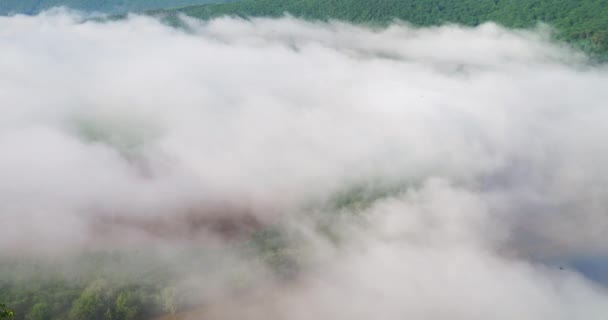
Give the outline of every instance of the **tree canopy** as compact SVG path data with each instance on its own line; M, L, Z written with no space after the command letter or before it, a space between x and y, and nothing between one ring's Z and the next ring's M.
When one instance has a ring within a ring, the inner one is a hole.
M3 304L1 302L0 304L0 320L8 320L13 318L14 316L14 312Z
M84 11L91 11L105 13L122 13L164 8L174 8L192 5L197 5L215 2L222 2L227 0L102 0L8 0L0 0L0 15L15 14L35 14L41 11L55 7L61 6Z
M440 25L446 23L456 23L474 27L484 22L493 21L507 27L520 28L530 28L541 22L547 23L555 28L557 38L567 41L577 47L597 56L608 57L608 0L243 0L234 2L187 7L163 12L175 13L179 12L191 16L204 19L225 15L244 17L258 17L263 16L274 17L283 15L287 13L294 16L314 20L323 20L336 19L350 22L382 25L398 19L420 26Z

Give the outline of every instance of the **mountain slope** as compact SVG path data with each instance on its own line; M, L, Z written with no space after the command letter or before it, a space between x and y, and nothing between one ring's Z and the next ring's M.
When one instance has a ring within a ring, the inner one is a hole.
M41 11L55 7L62 6L84 11L90 11L115 14L118 13L133 12L163 8L174 8L192 5L198 5L216 2L224 2L227 0L0 0L0 15L17 14L35 14Z
M473 26L488 21L494 21L508 27L531 27L540 22L548 23L556 28L558 38L565 40L586 51L604 57L608 57L608 0L246 0L229 3L187 7L167 12L173 13L178 12L191 16L205 19L222 15L234 15L243 17L266 16L279 16L287 13L299 17L322 20L335 19L361 23L383 24L395 19L405 20L417 25L425 26L446 23L456 23Z

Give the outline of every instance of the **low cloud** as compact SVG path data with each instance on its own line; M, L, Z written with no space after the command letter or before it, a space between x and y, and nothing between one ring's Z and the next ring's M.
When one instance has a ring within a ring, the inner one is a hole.
M185 29L175 29L149 17L134 16L118 21L85 21L76 14L57 12L34 16L0 17L0 220L5 222L0 237L0 251L63 253L84 248L153 245L174 247L238 241L267 226L281 224L300 233L306 245L307 270L290 285L264 288L263 296L277 298L264 304L254 296L241 304L248 315L284 319L399 319L405 317L435 319L603 319L608 311L607 275L590 275L573 267L579 259L607 261L608 149L605 142L608 69L587 64L583 55L552 40L546 27L518 32L487 23L475 28L452 26L417 28L399 23L378 30L335 22L314 24L292 18L244 20L225 18L204 22L184 18ZM232 306L206 310L220 318L243 317ZM334 226L332 239L317 228L325 224ZM338 204L340 195L361 200Z

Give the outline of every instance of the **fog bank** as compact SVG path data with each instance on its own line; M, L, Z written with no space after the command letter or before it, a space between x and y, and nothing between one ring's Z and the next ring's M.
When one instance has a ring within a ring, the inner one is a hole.
M384 29L372 29L340 23L310 23L291 18L242 20L223 18L201 23L184 17L185 29L174 29L148 17L135 16L113 22L93 22L71 13L55 12L34 16L0 17L0 219L5 227L0 234L0 251L52 255L92 248L214 246L237 242L266 227L280 225L299 234L306 248L304 273L286 288L267 289L273 302L242 304L247 318L306 319L401 319L405 317L432 319L603 319L608 312L607 273L578 269L580 261L593 261L606 268L608 224L608 159L607 130L608 68L586 64L584 55L550 40L550 29L510 31L490 23L474 28L451 26L418 29L398 22ZM217 311L220 318L245 317L229 307ZM332 237L319 229L330 224Z

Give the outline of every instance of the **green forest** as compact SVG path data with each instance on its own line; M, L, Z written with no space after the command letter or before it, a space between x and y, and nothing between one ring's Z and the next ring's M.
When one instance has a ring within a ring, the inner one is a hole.
M109 13L113 14L163 8L174 8L192 5L197 5L215 2L222 2L226 0L2 0L0 3L0 15L14 14L35 14L44 10L59 6L64 6L73 9L91 12Z
M173 314L200 305L201 301L190 298L204 294L219 278L225 286L239 292L253 286L253 282L261 280L252 278L250 271L260 265L272 271L272 277L279 280L291 277L298 268L297 259L301 254L279 229L268 228L253 234L249 240L218 249L186 247L181 250L173 248L169 255L159 252L157 248L135 249L93 250L63 255L59 258L45 257L39 258L4 255L0 257L0 320L126 320L149 319L168 314ZM236 252L246 258L247 263L235 263L226 252ZM191 285L183 280L190 278L199 279Z
M57 263L44 259L33 260L29 258L3 257L3 262L0 266L0 299L12 312L10 319L46 320L55 319L143 319L165 312L169 313L177 307L177 299L175 290L170 284L171 277L168 265L153 262L154 267L146 267L137 261L138 272L126 270L135 267L136 259L142 259L142 254L130 252L93 252L80 254L76 257L68 259L67 266L63 263Z
M488 21L493 21L507 27L520 28L530 28L541 22L547 23L555 28L557 38L568 42L576 47L605 60L608 56L608 0L449 0L246 0L236 2L187 7L168 12L180 12L190 16L205 19L225 15L244 17L258 17L263 16L276 17L287 13L297 17L315 20L325 20L334 19L365 24L384 25L396 19L406 21L419 26L426 26L455 23L471 26L475 26Z

